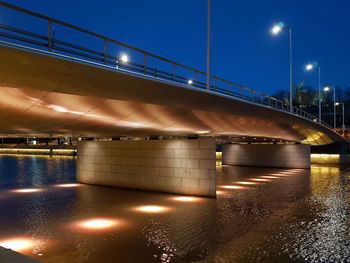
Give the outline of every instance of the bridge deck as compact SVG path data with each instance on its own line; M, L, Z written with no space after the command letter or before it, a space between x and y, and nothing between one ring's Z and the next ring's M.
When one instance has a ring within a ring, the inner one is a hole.
M1 133L8 134L57 135L56 134L83 136L152 135L183 135L250 136L272 138L318 145L344 141L342 137L326 127L302 117L281 110L206 90L199 90L187 85L176 84L162 80L149 78L122 71L111 70L77 61L1 45L0 50L0 92L1 118L0 129Z

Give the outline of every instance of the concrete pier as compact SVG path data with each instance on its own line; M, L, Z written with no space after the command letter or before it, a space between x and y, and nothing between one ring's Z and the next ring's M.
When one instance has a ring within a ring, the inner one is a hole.
M292 168L303 168L310 169L310 146L302 144L227 144L222 146L222 164L231 165L251 166L260 167Z
M95 141L86 141L78 143L77 157L77 181L84 183L122 187L136 189L157 191L170 193L192 195L216 197L216 182L215 139L209 139L175 140L110 141L101 142Z

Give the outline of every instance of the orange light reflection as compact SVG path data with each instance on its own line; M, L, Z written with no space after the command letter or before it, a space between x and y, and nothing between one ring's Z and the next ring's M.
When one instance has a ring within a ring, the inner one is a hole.
M78 187L82 185L75 183L71 183L69 184L58 184L53 186L58 187L67 188L74 187Z
M122 221L118 220L114 218L89 218L91 219L87 219L76 222L78 223L73 224L74 229L78 228L80 230L85 230L97 232L113 229L121 225Z
M29 188L25 189L18 189L10 190L11 192L16 193L30 193L39 192L43 191L43 189L37 188Z
M272 179L280 179L280 177L276 176L261 176L261 178Z
M250 179L250 180L258 182L267 182L271 181L271 180L264 178L254 178Z
M180 197L176 197L172 198L173 200L183 202L198 202L202 200L202 199L198 197L188 196L178 196Z
M259 184L255 182L243 181L238 181L240 182L236 182L234 183L245 185L255 185Z
M220 186L225 189L240 190L246 189L246 187L234 185L222 185L224 186Z
M42 241L31 238L19 236L20 237L13 237L0 240L0 246L6 248L6 249L10 249L20 253L24 253L29 254L34 253L34 249L39 251L41 249Z
M290 174L283 174L277 173L273 173L271 175L280 177L284 177L293 176Z
M147 213L163 213L171 211L172 209L168 207L155 205L147 205L145 206L139 206L134 208L133 210L140 212Z

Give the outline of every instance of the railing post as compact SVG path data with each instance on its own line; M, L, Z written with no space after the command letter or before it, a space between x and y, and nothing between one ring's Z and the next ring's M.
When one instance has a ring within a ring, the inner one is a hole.
M198 70L195 70L195 79L196 85L198 85L199 79L199 75Z
M173 63L172 62L173 68L172 66L173 72L173 80L175 80L176 76L176 65Z
M53 42L53 35L52 20L50 19L48 19L48 51L52 52Z
M146 74L147 68L147 55L148 54L144 53L144 74Z
M104 38L104 63L107 64L108 58L108 43L106 38Z
M216 92L216 79L217 78L213 77L213 82L214 92Z

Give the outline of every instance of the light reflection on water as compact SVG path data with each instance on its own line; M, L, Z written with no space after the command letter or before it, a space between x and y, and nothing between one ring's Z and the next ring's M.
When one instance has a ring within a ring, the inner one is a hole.
M75 184L75 158L0 157L0 243L13 245L14 238L20 239L23 248L21 252L45 262L227 262L306 262L346 262L350 260L349 215L349 199L348 174L345 168L313 166L311 170L265 169L223 166L218 169L217 184L217 199L180 196L79 184ZM15 192L20 189L41 189L37 192L29 191Z

